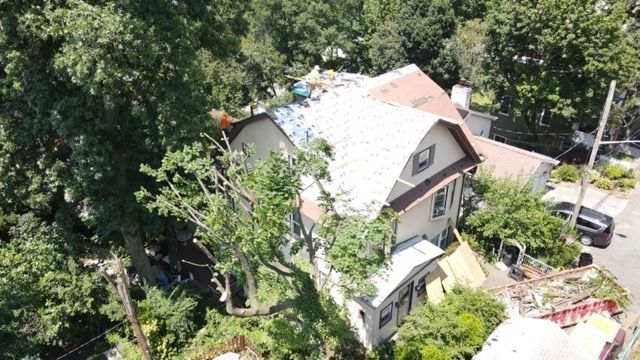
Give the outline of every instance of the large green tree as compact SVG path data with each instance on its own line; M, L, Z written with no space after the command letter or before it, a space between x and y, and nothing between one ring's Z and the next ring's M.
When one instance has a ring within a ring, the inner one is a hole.
M491 84L498 98L511 99L513 117L526 123L532 133L542 132L538 123L543 109L552 115L551 121L573 122L596 124L611 80L617 80L622 88L637 68L638 49L625 29L628 17L625 11L626 1L572 0L503 0L492 6L487 18L486 68L492 79Z
M82 269L76 258L80 251L71 245L80 243L72 239L75 235L69 233L55 224L44 223L32 214L26 214L15 218L15 224L9 229L8 238L0 240L0 323L0 342L3 358L10 359L39 358L39 354L43 354L44 347L64 346L75 343L89 334L96 334L104 330L107 320L95 314L95 308L106 301L106 289L96 271Z
M164 230L136 202L133 194L146 180L139 172L140 163L158 163L167 149L177 148L207 128L207 102L201 83L202 75L197 54L203 48L218 58L236 51L244 26L242 1L201 1L156 3L152 6L132 1L107 2L91 1L28 1L16 3L2 1L0 5L0 145L2 207L21 210L36 209L43 204L66 204L83 209L83 217L100 239L124 239L137 270L149 281L154 282L143 247L145 234Z

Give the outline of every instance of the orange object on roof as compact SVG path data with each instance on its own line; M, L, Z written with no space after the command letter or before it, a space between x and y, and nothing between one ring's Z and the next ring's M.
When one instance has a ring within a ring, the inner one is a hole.
M228 128L231 123L231 119L229 115L227 113L223 113L221 117L220 118L220 129L222 129L223 130Z

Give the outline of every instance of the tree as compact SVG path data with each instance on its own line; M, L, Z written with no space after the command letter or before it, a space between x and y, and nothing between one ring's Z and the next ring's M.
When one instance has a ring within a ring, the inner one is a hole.
M344 1L339 0L323 1L318 0L303 2L292 0L253 0L252 5L254 11L251 18L252 28L258 42L271 41L279 53L285 56L287 65L300 64L307 69L315 65L325 65L329 67L340 67L349 60L341 57L338 53L339 48L348 58L355 44L361 25L360 21L361 11L360 2L352 0Z
M454 13L459 17L461 21L465 21L475 19L483 19L486 13L491 2L487 0L452 0L452 4L454 9Z
M15 225L11 227L9 239L0 241L0 272L2 276L0 283L0 343L4 357L8 359L38 358L44 346L65 346L84 338L88 334L96 334L103 330L107 321L95 315L95 308L106 300L106 291L97 274L83 269L73 258L76 252L70 245L70 235L56 225L44 223L30 213L18 217Z
M124 1L92 4L79 1L61 1L39 6L37 2L5 3L0 4L0 84L0 153L3 187L10 189L3 192L1 204L14 209L35 210L43 203L84 210L82 217L101 240L124 240L136 269L151 283L155 282L144 249L144 236L163 231L164 226L136 203L133 193L148 180L139 173L140 163L159 163L166 150L178 148L211 125L207 124L208 107L201 84L202 75L196 55L203 47L219 58L236 51L245 24L242 18L245 3L225 1L168 2L151 7L135 2Z
M396 21L398 31L403 39L403 46L410 62L416 64L437 83L444 88L449 88L458 81L459 66L449 39L453 36L456 26L456 19L450 0L410 0L403 3Z
M471 234L481 249L486 254L491 254L498 248L501 240L506 239L513 239L526 246L527 254L538 258L554 266L567 267L577 258L581 248L578 243L568 243L564 238L560 238L561 231L564 224L564 220L552 214L549 209L550 204L542 199L542 193L531 193L530 186L516 181L504 179L495 179L485 172L479 172L474 178L472 184L474 194L467 198L461 227L466 233Z
M439 358L466 359L474 355L481 346L486 338L505 317L503 305L486 292L458 287L448 294L442 302L436 305L429 302L422 304L406 317L398 332L398 345L396 351L396 359L426 359Z
M368 54L371 64L370 71L375 75L409 64L408 56L402 45L404 40L396 28L394 23L385 23L374 33L369 41L369 47Z
M487 17L486 68L498 99L505 97L511 99L514 117L526 124L532 133L540 132L539 120L543 109L559 122L579 122L590 125L596 124L610 81L615 79L624 84L637 69L638 50L625 30L627 19L624 1L603 2L596 0L554 0L518 1L503 0L492 7Z
M460 77L470 81L475 88L483 88L489 80L484 74L483 67L483 60L485 56L485 24L479 19L474 19L459 24L452 39L454 50L460 66Z

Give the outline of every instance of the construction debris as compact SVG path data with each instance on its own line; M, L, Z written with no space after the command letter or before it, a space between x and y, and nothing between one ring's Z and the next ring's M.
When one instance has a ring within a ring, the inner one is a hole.
M594 313L605 313L610 316L621 312L623 308L629 304L629 292L620 285L610 274L595 266L590 266L569 270L552 275L490 290L504 301L511 316L519 316L548 319L563 327L573 325Z

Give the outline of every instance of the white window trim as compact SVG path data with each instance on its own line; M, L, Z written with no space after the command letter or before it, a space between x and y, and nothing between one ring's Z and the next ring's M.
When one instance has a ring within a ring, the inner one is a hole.
M553 115L547 108L543 108L541 112L540 112L538 124L541 126L543 126L547 127L551 126L551 120ZM543 123L543 119L547 111L548 113L549 111L549 122L547 123Z
M394 306L392 301L390 304L388 304L380 309L379 316L379 329L381 329L391 322L392 319L393 321L393 310ZM388 308L389 310L389 317L383 324L382 320L383 316L383 311L387 310Z
M447 210L447 202L449 194L449 184L447 184L447 185L439 189L433 194L432 198L431 215L430 219L440 219L444 217L446 217L448 211ZM445 194L445 197L443 203L443 213L440 215L434 216L434 213L436 209L436 200L438 193L443 190L444 190Z
M493 134L492 140L502 143L507 144L507 138L501 135L495 134ZM496 137L500 137L500 138L504 139L504 142L496 139Z

